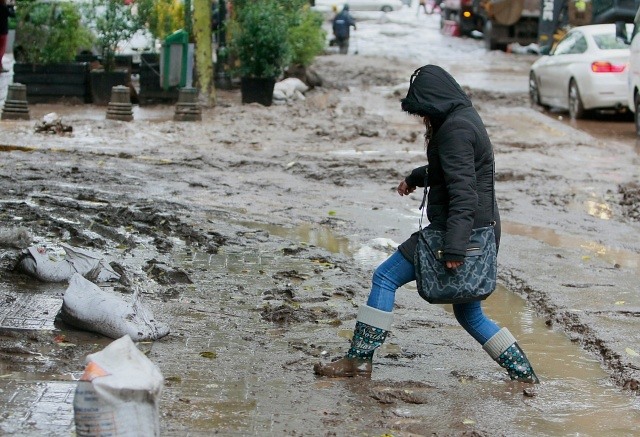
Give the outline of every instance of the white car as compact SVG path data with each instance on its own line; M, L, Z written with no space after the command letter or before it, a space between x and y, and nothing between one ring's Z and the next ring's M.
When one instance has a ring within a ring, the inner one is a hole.
M568 110L571 117L576 119L583 118L588 111L593 110L612 109L625 112L628 108L627 87L627 70L629 59L629 49L625 42L616 37L616 24L600 24L575 27L568 32L557 44L548 55L543 56L534 62L530 69L529 92L532 103L544 106ZM633 25L627 24L627 32L631 33Z
M627 27L627 35L621 35L621 37L630 37L630 52L627 95L629 107L634 113L634 119L636 131L636 135L640 137L640 35L640 10L639 8L634 20L633 34L629 32Z
M346 1L338 0L311 0L312 7L316 10L323 12L330 12L334 6L337 12L341 11L345 4L349 4L349 11L378 11L389 12L398 10L403 7L403 2L400 0L350 0Z

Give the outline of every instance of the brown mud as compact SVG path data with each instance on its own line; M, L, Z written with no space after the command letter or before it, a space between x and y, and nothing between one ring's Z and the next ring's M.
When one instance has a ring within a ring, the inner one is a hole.
M358 305L366 299L372 268L392 250L375 239L399 243L417 227L420 193L401 199L393 192L399 180L425 160L420 121L400 112L399 102L415 64L370 56L322 56L314 66L325 84L307 93L306 101L280 106L241 105L238 91L219 91L217 107L203 109L202 123L175 123L165 108L139 109L132 123L104 120L103 108L31 106L34 121L55 110L74 131L60 135L36 133L33 122L2 122L0 220L4 228L28 227L38 245L56 251L62 242L102 253L115 267L145 284L144 297L158 318L171 324L168 337L138 346L162 369L166 381L161 404L163 435L513 435L560 435L592 428L600 435L630 435L639 430L637 393L640 370L638 334L638 220L637 155L633 148L600 141L529 107L526 94L488 92L465 85L485 121L496 150L498 193L505 229L500 257L500 279L509 291L525 298L530 309L525 318L541 317L551 335L563 336L605 370L595 384L612 400L608 406L622 416L617 427L588 418L591 409L580 378L554 376L544 339L528 337L526 323L509 327L523 343L543 382L535 391L511 381L461 329L446 308L421 302L410 285L398 292L392 337L377 355L373 380L319 380L310 373L313 362L338 357L346 348ZM85 356L104 347L111 340L66 326L55 318L66 285L40 283L12 270L20 251L2 247L0 262L0 345L1 393L10 406L0 418L2 432L33 435L47 428L51 435L67 435L72 427L73 382L82 372ZM579 241L554 246L554 234L577 237ZM125 279L114 288L126 296L131 292ZM58 407L42 401L53 391ZM618 258L606 258L615 248Z

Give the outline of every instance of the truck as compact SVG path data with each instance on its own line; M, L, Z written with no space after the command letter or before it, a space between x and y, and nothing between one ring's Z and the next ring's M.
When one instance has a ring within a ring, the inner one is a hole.
M460 35L473 36L481 34L487 50L506 49L509 44L516 42L522 45L526 45L537 42L538 36L538 25L540 16L541 0L444 0L441 7L441 27L445 26L446 21L453 21L458 25Z
M541 11L541 0L475 0L478 4L476 12L481 18L483 26L482 31L484 44L487 50L505 50L510 43L517 43L527 45L538 42L538 30Z

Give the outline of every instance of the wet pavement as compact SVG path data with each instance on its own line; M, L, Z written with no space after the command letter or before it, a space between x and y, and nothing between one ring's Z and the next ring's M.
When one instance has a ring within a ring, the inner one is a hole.
M420 160L420 141L405 140L416 124L398 111L391 84L355 86L328 111L361 117L360 135L329 136L319 104L331 99L321 94L301 109L239 107L236 96L223 95L224 107L205 110L202 128L183 127L170 122L171 107L141 109L133 124L104 122L102 109L87 105L79 115L72 106L34 105L36 117L53 110L65 113L77 128L74 138L35 137L28 122L4 124L2 180L9 188L2 198L4 222L32 224L43 231L38 242L52 246L63 236L83 242L104 241L104 251L136 271L145 271L150 256L187 271L193 284L154 285L145 296L155 313L171 323L172 333L159 341L137 345L161 368L166 383L160 404L162 435L423 436L429 435L590 436L631 436L640 433L640 404L637 397L640 344L637 323L640 305L638 224L625 218L613 193L616 183L637 179L637 149L625 138L607 141L517 103L522 96L483 95L482 91L500 88L494 78L509 75L508 90L525 93L527 59L517 58L513 68L465 74L465 64L455 67L467 86L475 84L478 106L495 142L504 230L500 259L501 288L486 302L486 313L517 335L543 383L530 393L522 385L508 382L505 374L456 324L448 306L430 305L416 298L414 285L399 290L391 338L377 354L373 381L323 380L311 375L311 364L339 356L346 348L357 305L365 299L371 269L389 254L389 243L401 241L416 225L418 196L389 197L398 174ZM6 272L0 282L0 403L7 406L0 415L0 432L10 435L73 435L73 392L86 354L106 346L111 340L62 325L54 321L66 285L39 284ZM379 45L399 51L405 46L420 64L443 52L426 53L406 27L412 22L432 44L466 52L467 67L483 62L479 41L449 41L438 33L434 17L417 22L411 13L377 33L363 22L358 57L369 56ZM288 139L282 135L290 118L306 111L316 116L296 119ZM511 64L506 54L490 53L497 66ZM331 73L341 62L331 57L320 64ZM245 131L255 124L259 138L248 142ZM215 251L206 251L206 241L227 241ZM456 55L446 52L442 62L456 64ZM374 136L369 129L377 122L383 127ZM375 71L363 58L364 71Z

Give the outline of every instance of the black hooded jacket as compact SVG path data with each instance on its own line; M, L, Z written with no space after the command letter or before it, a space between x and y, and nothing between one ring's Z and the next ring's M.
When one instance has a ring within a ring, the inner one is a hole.
M494 191L494 159L492 145L483 123L468 97L452 76L440 67L433 65L427 65L415 71L406 98L402 99L402 109L411 114L429 117L433 130L433 134L427 146L428 171L426 166L415 169L405 180L411 186L425 186L425 174L428 172L427 183L429 187L426 209L430 227L445 231L444 261L463 261L472 228L486 227L495 221L496 243L500 241L500 219ZM413 262L417 237L416 232L398 248L404 256Z

